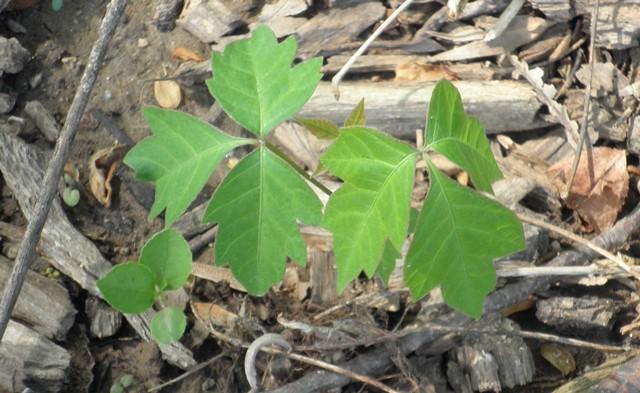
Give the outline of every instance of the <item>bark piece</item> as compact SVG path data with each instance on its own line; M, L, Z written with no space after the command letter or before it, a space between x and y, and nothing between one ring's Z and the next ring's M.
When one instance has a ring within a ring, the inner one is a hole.
M0 390L8 392L21 392L28 387L35 392L58 392L63 390L70 364L70 354L63 348L29 328L17 322L10 321L0 346Z
M76 310L70 300L67 290L52 280L46 278L29 270L20 295L11 317L28 325L37 332L48 338L58 340L64 340L75 319ZM0 255L0 291L4 288L12 267L12 262Z
M578 298L574 297L557 297L539 300L536 306L536 317L541 321L548 325L554 326L560 331L576 334L577 333L586 335L601 334L606 334L612 329L612 320L617 308L611 299L590 296Z
M156 6L153 22L158 30L158 31L165 32L173 30L175 26L175 22L183 6L183 0L159 0Z
M554 393L602 393L633 392L640 391L640 381L637 379L640 374L640 351L636 350L632 350L619 357L614 358L574 379L557 389Z
M469 378L474 391L500 391L504 388L510 388L527 384L532 381L535 370L532 353L521 337L516 335L503 336L490 334L473 334L464 337L461 345L450 351L449 355ZM493 314L485 318L482 324L483 328L502 330L514 330L519 329L514 323L498 314Z
M453 61L468 60L486 57L494 56L512 51L516 48L536 40L553 24L541 18L525 16L517 16L513 20L506 31L494 40L490 42L486 42L481 40L457 47L448 51L429 57L429 61Z
M321 82L312 97L299 113L300 116L329 120L340 125L362 98L366 96L367 125L387 132L397 137L414 139L416 129L424 129L429 102L435 83L414 82L342 83L340 101L336 101L330 82ZM539 127L542 123L535 115L541 106L533 90L525 83L506 81L460 81L454 83L459 90L463 100L466 112L480 120L489 134L505 131L520 131Z
M328 250L323 250L312 248L309 252L309 260L311 283L311 302L320 305L327 305L332 303L337 297L336 288L336 282L335 259L333 252Z
M8 113L14 108L15 104L15 98L13 95L6 93L0 93L0 114L4 114Z
M1 36L0 37L0 77L4 72L12 74L20 72L24 67L31 55L19 42L17 39L13 38L7 39Z
M350 0L335 5L329 9L315 16L297 30L298 40L298 56L304 58L313 57L329 46L335 46L353 41L365 30L384 16L386 9L379 1L359 0ZM352 17L357 14L357 18Z
M38 128L49 142L56 142L60 132L56 120L40 101L29 101L25 106L25 113L31 118Z
M631 130L627 146L629 151L634 154L640 155L640 116L636 116L632 122Z
M112 337L119 329L122 323L122 315L117 311L112 308L99 298L91 296L93 297L88 298L85 304L85 311L90 320L90 332L93 337L102 338Z
M75 229L66 216L58 200L54 200L41 236L38 249L56 268L75 281L92 295L100 296L95 282L110 270L112 264L103 257L95 245ZM0 170L6 183L12 191L27 219L31 219L44 175L43 160L37 149L12 136L0 132ZM171 363L181 368L186 369L196 364L189 350L179 343L159 345L164 358ZM150 324L154 311L148 311L140 315L124 315L143 340L151 341Z
M179 26L195 36L201 41L205 43L210 43L219 41L222 36L228 33L238 26L241 21L238 15L234 14L222 1L216 0L187 0L183 10L177 22Z

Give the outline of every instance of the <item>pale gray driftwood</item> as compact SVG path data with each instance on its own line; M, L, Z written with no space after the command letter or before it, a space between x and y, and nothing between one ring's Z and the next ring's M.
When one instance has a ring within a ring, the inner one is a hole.
M337 124L342 124L348 115L364 96L366 100L365 107L367 118L367 125L384 131L398 137L415 138L415 129L424 129L428 105L435 83L417 82L390 82L364 83L344 82L341 86L341 94L340 101L336 101L330 83L321 82L312 97L298 114L302 116L329 120ZM529 84L507 81L461 81L453 83L459 89L467 113L478 118L484 125L489 134L507 131L520 131L537 128L545 124L535 116L541 106Z
M12 313L12 318L28 325L39 333L49 338L57 340L64 340L68 331L73 324L76 311L70 300L67 290L52 280L46 278L34 272L30 271L27 275L21 294ZM0 289L3 289L10 272L12 262L0 255Z
M85 301L85 311L90 321L90 332L93 337L102 338L112 337L119 329L122 323L122 318L121 314L112 308L99 298L92 296Z
M590 337L597 334L606 335L612 330L614 321L613 318L618 309L618 307L612 299L592 296L579 297L572 297L564 296L538 300L536 304L536 317L541 321L548 325L554 326L558 331L583 335Z
M55 198L50 211L39 244L40 253L60 271L75 281L92 295L101 296L95 282L109 271L112 264L103 257L95 245L74 228L64 213L59 201ZM0 133L0 170L6 183L12 191L27 219L32 219L38 193L41 187L44 174L43 159L36 148L28 145L16 137ZM160 346L165 359L176 366L186 369L196 364L190 352L178 342L174 344ZM150 340L150 321L154 312L150 311L141 315L124 315L142 339Z
M10 321L0 346L0 391L9 392L21 392L28 388L33 392L59 392L64 388L70 366L71 356L66 350L29 328L17 322Z

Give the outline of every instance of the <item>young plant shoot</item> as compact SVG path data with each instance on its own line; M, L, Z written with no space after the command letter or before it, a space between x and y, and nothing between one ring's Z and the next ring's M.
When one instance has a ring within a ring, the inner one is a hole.
M219 225L214 247L216 264L227 265L251 295L262 295L282 279L288 257L304 266L308 257L298 224L321 225L333 233L337 272L337 291L341 291L363 271L369 278L378 273L387 279L409 233L415 232L404 265L404 280L415 300L440 285L446 304L478 319L482 313L484 299L497 283L492 259L524 249L523 227L512 212L480 193L492 194L491 184L501 177L480 122L465 114L459 93L449 81L439 81L432 94L425 134L426 145L417 149L378 130L365 126L364 100L354 109L342 128L323 120L294 117L318 137L334 141L321 158L321 167L345 182L330 198L322 215L322 204L309 185L311 177L267 141L268 134L279 124L293 117L310 98L321 78L321 58L313 58L292 66L298 46L292 36L280 43L266 26L257 27L250 38L227 45L223 53L212 54L213 77L206 82L211 94L232 119L253 134L253 138L236 138L199 119L180 112L148 107L143 113L153 135L139 142L126 156L124 162L136 171L137 178L155 183L156 197L149 214L152 219L164 211L167 228L180 217L194 200L216 167L231 150L244 145L252 148L215 189L203 220ZM139 261L117 265L97 284L108 303L125 313L142 313L159 299L163 291L181 288L190 273L191 255L186 241L176 232L168 228L153 237L144 247ZM163 308L152 321L152 334L157 341L164 343L179 339L187 325L183 312L174 308ZM468 172L476 190L466 188L441 173L429 159L430 152L438 152ZM425 159L431 185L421 212L410 208L416 164L418 160Z

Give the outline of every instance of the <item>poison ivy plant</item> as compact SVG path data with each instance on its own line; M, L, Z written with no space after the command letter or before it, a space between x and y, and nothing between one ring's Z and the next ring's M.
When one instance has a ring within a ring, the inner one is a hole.
M344 185L332 195L326 207L323 225L334 234L334 249L337 262L337 286L340 291L363 270L371 277L378 268L387 238L396 250L400 249L407 233L410 202L417 152L409 145L373 129L358 127L348 127L341 130L340 135L321 158L321 162L332 173L345 181Z
M206 82L211 93L230 117L250 132L255 138L236 138L187 114L156 108L143 110L153 135L138 143L127 155L124 162L135 170L139 179L154 182L157 194L149 217L165 212L165 225L170 226L194 200L214 170L231 150L244 145L252 149L227 175L214 192L204 215L204 221L219 224L215 244L215 263L228 266L250 294L261 295L282 278L288 258L302 265L306 264L306 247L298 228L299 224L322 225L333 233L339 291L362 272L370 277L377 273L387 282L409 234L413 233L404 268L405 282L416 300L440 285L447 304L477 318L481 313L484 299L496 283L492 259L520 250L524 245L522 228L515 215L485 195L492 193L491 184L501 177L480 122L466 115L456 88L447 81L438 82L431 99L425 135L426 146L417 148L367 126L363 99L340 127L324 120L293 117L318 137L333 142L322 156L320 166L344 182L330 197L322 217L322 204L308 183L314 181L319 188L328 190L267 141L268 134L281 122L294 116L313 93L321 77L321 58L310 59L293 66L297 45L293 36L280 43L267 27L258 27L250 38L227 45L224 52L212 55L212 78ZM142 250L140 260L116 266L97 284L108 302L124 312L143 312L158 300L163 291L182 287L190 271L190 254L186 240L169 228L153 237ZM183 313L175 308L164 308L152 321L152 334L160 343L179 339L186 325ZM463 187L440 172L429 159L430 152L439 152L468 172L476 190ZM431 185L421 212L410 208L417 159L425 159Z
M142 249L139 261L120 264L115 266L101 279L97 283L98 288L108 303L115 308L124 313L135 314L143 313L153 305L162 295L164 291L181 288L186 281L191 271L192 257L189 245L180 234L170 228L158 233L148 241ZM152 320L151 327L152 338L161 343L167 343L179 339L182 335L186 326L186 320L182 311L174 308L165 308L156 314Z

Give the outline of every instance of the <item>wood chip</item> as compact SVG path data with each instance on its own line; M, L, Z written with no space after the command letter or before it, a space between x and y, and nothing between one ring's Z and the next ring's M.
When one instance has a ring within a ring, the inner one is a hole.
M154 96L159 105L163 108L170 109L176 109L180 104L182 97L181 89L178 83L172 80L163 80L154 82Z
M216 0L187 0L179 19L176 21L177 25L189 32L205 43L210 43L219 41L222 36L228 33L238 26L241 22L239 15L231 11L222 1Z

